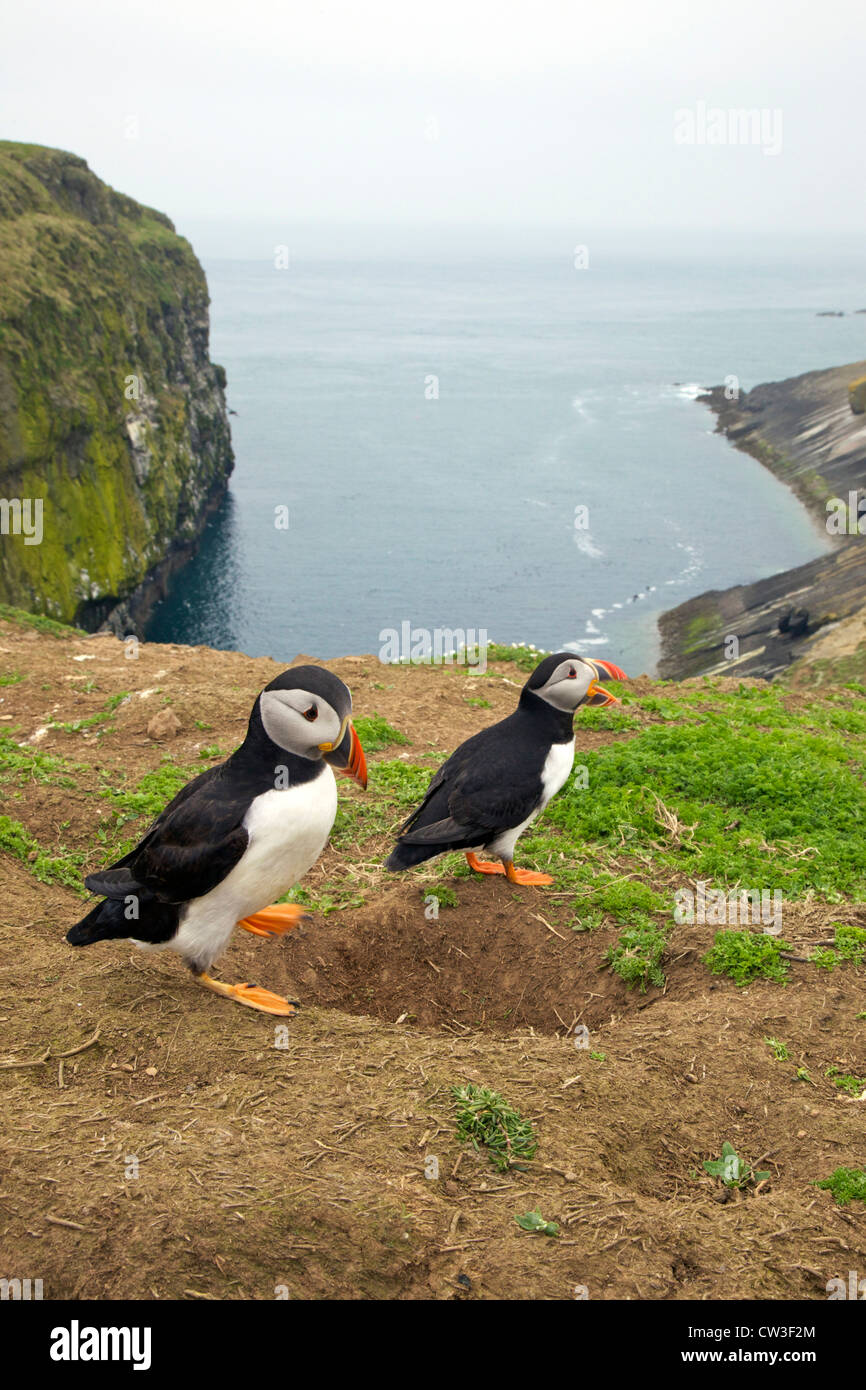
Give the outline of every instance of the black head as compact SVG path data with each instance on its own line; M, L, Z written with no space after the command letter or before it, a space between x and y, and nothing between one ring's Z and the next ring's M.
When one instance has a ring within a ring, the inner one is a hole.
M366 786L366 769L362 748L351 723L352 699L348 687L336 675L321 667L306 665L287 669L274 679L261 693L256 702L251 719L251 732L257 719L270 742L287 753L312 760L323 759Z
M582 657L570 652L559 652L546 657L539 663L523 688L560 711L573 712L582 705L605 705L619 702L617 698L597 683L602 673L617 679L627 679L625 672L611 662Z

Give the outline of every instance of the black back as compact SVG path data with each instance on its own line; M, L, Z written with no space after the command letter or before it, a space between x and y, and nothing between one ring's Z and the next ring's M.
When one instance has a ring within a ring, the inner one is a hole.
M520 825L539 807L543 792L542 771L551 747L558 742L571 742L573 735L573 712L557 710L530 689L532 678L523 689L516 712L463 742L435 774L422 802L401 827L398 843L385 865L392 870L404 869L449 850L466 850L492 843L502 832ZM545 684L549 672L536 684Z

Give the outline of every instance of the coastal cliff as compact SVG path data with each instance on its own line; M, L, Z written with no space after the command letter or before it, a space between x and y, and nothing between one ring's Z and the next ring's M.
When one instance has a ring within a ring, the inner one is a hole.
M127 632L141 621L168 576L195 548L207 515L223 496L234 463L224 393L225 371L209 360L209 300L205 275L191 248L166 216L114 191L92 173L83 159L59 150L0 141L0 551L0 600L93 630L104 624Z
M788 671L796 678L797 663L825 662L850 679L866 669L866 649L863 645L863 614L866 609L866 536L849 533L857 527L856 509L849 500L866 495L866 416L857 409L857 386L866 373L866 361L757 386L729 401L722 386L713 388L700 397L717 415L717 427L735 446L752 455L794 490L822 528L828 528L831 549L808 563L751 584L701 594L662 615L659 622L662 648L658 674L667 679L714 673L774 677ZM731 655L729 638L736 637L738 646Z

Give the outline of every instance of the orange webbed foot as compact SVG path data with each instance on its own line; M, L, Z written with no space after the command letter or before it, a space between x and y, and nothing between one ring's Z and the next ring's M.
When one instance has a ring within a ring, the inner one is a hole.
M196 976L197 980L207 988L224 997L262 1012L283 1017L292 1017L298 1012L299 1006L298 1001L291 1001L267 990L244 983L233 985L214 979L204 971Z
M280 936L297 927L301 922L309 917L309 913L301 905L293 903L273 905L240 920L238 925L252 934L263 937Z
M517 868L509 861L506 871L507 878L510 882L521 885L534 885L545 886L554 883L553 877L547 874L530 870Z

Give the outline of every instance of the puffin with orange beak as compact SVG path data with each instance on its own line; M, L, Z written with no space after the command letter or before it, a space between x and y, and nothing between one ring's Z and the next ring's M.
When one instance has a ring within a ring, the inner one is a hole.
M550 875L516 868L512 859L517 840L566 782L574 762L574 714L582 706L605 706L619 701L599 683L603 674L617 680L627 679L624 670L610 662L559 652L543 659L523 687L516 712L465 741L433 776L424 799L400 828L397 844L385 864L390 871L404 870L449 851L463 851L471 868L481 874L504 874L515 884L551 884ZM479 848L497 855L501 862L481 861L476 855Z
M366 788L367 774L363 749L351 722L352 696L343 681L322 667L300 666L284 671L256 698L244 742L226 761L199 774L176 795L133 850L114 865L85 879L86 888L104 899L68 932L67 940L77 947L106 939L127 938L144 949L172 949L182 956L200 983L224 997L266 1013L289 1017L297 1011L297 1003L250 984L229 984L212 978L208 970L225 948L236 925L258 936L279 936L297 926L305 914L296 903L270 905L295 885L317 860L327 842L337 812L336 770Z

